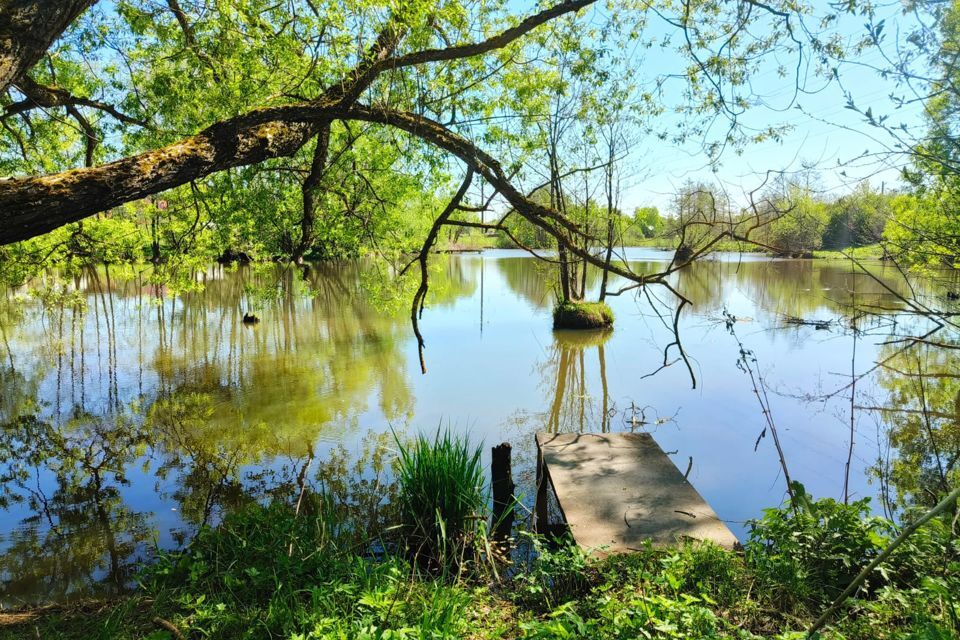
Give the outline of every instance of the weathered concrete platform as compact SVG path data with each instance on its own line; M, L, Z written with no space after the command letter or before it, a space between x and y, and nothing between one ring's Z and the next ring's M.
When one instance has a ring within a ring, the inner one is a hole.
M735 537L649 434L642 433L596 434L556 434L538 433L536 437L540 460L540 476L548 478L554 489L563 516L576 542L583 548L607 547L599 553L624 553L639 549L646 539L657 545L674 544L684 538L711 541L730 549L738 542ZM545 495L538 490L538 513L545 521Z

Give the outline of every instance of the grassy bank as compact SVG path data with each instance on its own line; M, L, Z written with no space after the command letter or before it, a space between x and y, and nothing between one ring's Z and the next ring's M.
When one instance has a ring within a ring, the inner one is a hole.
M858 260L882 259L884 255L883 248L879 243L860 247L852 247L839 251L822 250L814 252L814 257L818 259L837 260L849 260L851 257Z
M183 551L162 554L140 574L138 591L122 601L24 612L0 618L0 638L82 638L167 640L181 638L281 638L295 640L334 638L802 638L807 627L897 532L893 524L869 515L866 500L843 506L831 500L814 501L800 491L794 505L769 510L752 525L742 552L730 552L710 545L687 543L671 549L642 548L634 554L594 561L576 546L519 532L520 552L511 566L499 559L487 537L476 451L450 436L433 443L421 441L401 452L397 504L370 505L311 493L293 505L282 502L253 506L231 515L217 528L204 528ZM951 638L960 633L956 597L960 590L960 551L948 519L927 524L884 563L823 633L825 638ZM446 474L459 479L460 492L437 491Z
M880 244L872 244L867 246L846 248L841 251L827 250L817 250L812 252L813 258L830 260L847 259L851 256L857 259L879 259L883 257L883 250ZM724 240L715 245L713 251L718 252L773 254L772 252L757 246L729 240ZM677 238L667 237L663 238L650 238L637 241L634 246L640 247L674 251L678 242Z
M500 239L496 236L475 234L462 236L457 242L447 241L438 243L437 250L446 252L477 251L505 246L515 248L508 240ZM828 260L847 259L851 256L857 259L879 259L883 257L883 249L879 243L860 247L851 247L841 250L816 250L811 252L813 259L824 259ZM727 253L746 253L775 255L770 251L758 246L731 240L722 240L712 247L712 252ZM635 238L630 244L631 247L648 248L675 252L679 241L676 237ZM804 250L795 255L807 254Z

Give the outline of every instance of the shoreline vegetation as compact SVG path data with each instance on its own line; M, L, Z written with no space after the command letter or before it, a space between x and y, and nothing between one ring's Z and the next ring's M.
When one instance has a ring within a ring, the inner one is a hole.
M174 640L189 638L287 638L294 640L365 638L759 638L800 639L868 563L878 560L901 530L900 526L870 514L868 498L846 504L827 498L815 500L794 483L792 501L749 523L747 538L736 552L691 540L666 549L646 546L630 554L599 559L580 549L568 537L550 538L517 529L511 555L488 536L489 503L480 451L462 437L439 431L434 439L396 440L395 491L377 487L371 503L360 481L344 495L303 492L294 500L249 505L228 515L217 527L204 526L182 550L157 551L154 560L141 566L135 591L117 600L41 606L0 613L0 638L76 638ZM960 548L947 513L924 524L876 568L816 638L953 638L960 630L956 599L960 589ZM904 527L920 514L906 513Z
M755 245L749 245L733 241L722 241L717 244L711 253L737 253L799 259L848 260L852 258L858 260L882 260L884 256L884 247L879 243L839 250L819 250L799 252L791 254L780 253ZM501 249L505 248L520 249L523 248L495 236L475 234L471 234L436 243L435 253L472 253L492 249ZM670 237L636 239L624 248L644 248L668 251L676 251L678 244L678 239Z

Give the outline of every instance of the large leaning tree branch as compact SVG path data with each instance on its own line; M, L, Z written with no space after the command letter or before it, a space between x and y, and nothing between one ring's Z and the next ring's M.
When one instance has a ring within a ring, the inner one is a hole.
M0 245L25 240L127 202L134 201L193 181L223 170L296 154L330 119L369 119L357 116L374 113L366 109L352 115L344 112L384 71L407 66L476 56L505 46L549 20L592 4L596 0L567 0L526 18L516 25L480 42L457 45L444 49L430 49L398 56L392 55L406 32L398 20L390 19L359 64L314 100L285 106L255 110L217 123L197 134L165 147L94 167L82 168L45 176L0 179ZM0 4L0 24L12 23L13 16L8 6L31 5L36 9L58 4L55 0L9 1L7 5ZM88 0L71 15L75 17L93 1ZM539 215L549 217L555 213L540 207ZM496 177L501 183L506 178L500 170ZM460 145L462 153L468 153L473 148ZM66 1L60 4L74 6L82 3ZM371 121L385 123L382 111L379 118Z
M21 79L41 58L53 43L79 15L98 0L0 0L0 93Z

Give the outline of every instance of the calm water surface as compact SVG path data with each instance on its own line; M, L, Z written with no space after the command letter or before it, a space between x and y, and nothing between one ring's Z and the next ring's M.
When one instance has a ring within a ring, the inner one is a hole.
M748 376L738 369L739 347L722 320L724 308L738 318L734 328L765 380L791 474L817 496L842 497L848 449L851 366L863 373L892 347L882 344L897 328L882 316L863 316L856 348L848 327L851 301L896 309L900 302L873 278L903 287L881 264L865 275L840 262L726 258L703 262L680 273L674 284L694 302L679 318L680 339L691 361L695 383L671 347L664 369L664 349L675 337L647 298L628 294L611 299L617 327L608 334L551 331L552 280L542 265L518 252L499 251L439 258L423 323L428 373L422 376L404 297L401 304L374 303L383 275L358 263L316 265L302 280L289 270L262 272L216 266L198 277L203 290L166 297L141 281L119 279L103 269L68 283L66 297L8 289L0 299L0 481L0 604L12 604L108 594L129 581L131 566L154 548L180 546L202 525L243 502L293 494L296 476L309 460L329 460L338 447L357 455L378 434L430 431L445 425L488 447L506 440L514 445L515 475L524 494L531 496L535 431L649 430L736 534L744 536L744 522L785 499L784 475L770 437L757 440L766 425ZM877 494L869 469L887 454L882 420L858 415L848 492L857 498ZM869 375L857 383L857 404L882 403L888 394L880 379ZM633 269L656 271L670 255L650 250L632 251ZM826 328L790 325L787 316L831 322ZM673 302L665 291L651 288L669 314ZM240 323L250 309L262 319L255 327Z

